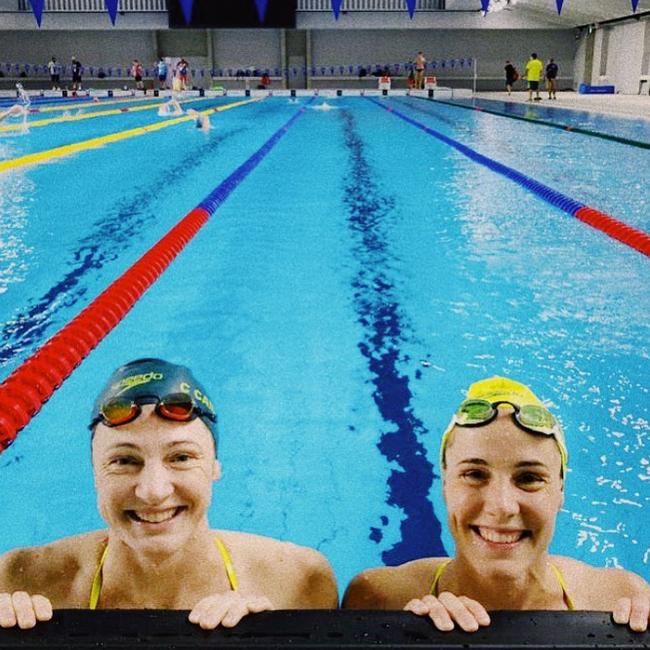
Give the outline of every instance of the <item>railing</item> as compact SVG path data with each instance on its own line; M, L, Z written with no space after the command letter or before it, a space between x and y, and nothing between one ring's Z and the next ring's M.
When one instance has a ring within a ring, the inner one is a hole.
M406 4L405 0L343 0L341 11L379 11L402 12L406 11ZM332 11L332 5L331 0L298 0L297 5L297 11L311 12ZM445 0L417 0L415 9L418 11L428 11L443 10L445 7Z
M123 610L57 610L50 622L40 623L32 630L0 629L0 650L38 649L93 650L103 647L115 650L165 650L171 647L188 649L259 650L270 648L282 650L392 650L500 650L505 647L511 650L592 649L647 649L650 642L650 632L634 633L626 626L614 624L608 612L498 611L490 613L491 625L471 634L460 631L438 632L429 619L404 612L392 611L317 610L265 612L248 616L235 627L205 631L187 621L188 612L152 610L133 611Z
M104 0L45 0L44 7L44 12L106 12L106 6ZM167 0L120 0L118 7L118 11L127 13L130 12L167 12ZM18 0L18 11L32 11L29 0Z

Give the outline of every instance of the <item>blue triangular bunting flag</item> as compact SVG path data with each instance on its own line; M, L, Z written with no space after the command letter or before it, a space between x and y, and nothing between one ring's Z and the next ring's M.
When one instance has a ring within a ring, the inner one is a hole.
M180 3L183 14L184 19L186 24L190 24L192 16L193 0L180 0Z
M481 8L483 12L484 15L486 15L488 11L489 7L490 0L481 0Z
M42 14L44 5L44 0L29 0L38 26L40 27L41 25Z
M416 7L416 4L417 0L406 0L408 11L410 18L412 19L414 15Z
M639 0L631 0L631 1L633 12L636 12L638 6Z
M110 19L113 25L115 25L118 7L119 0L105 0L105 5L108 11Z
M561 13L564 1L565 0L556 0L557 10L559 16Z
M331 0L332 2L332 10L334 14L335 20L338 20L343 0Z
M264 23L266 14L267 4L267 0L255 0L256 5L260 23Z

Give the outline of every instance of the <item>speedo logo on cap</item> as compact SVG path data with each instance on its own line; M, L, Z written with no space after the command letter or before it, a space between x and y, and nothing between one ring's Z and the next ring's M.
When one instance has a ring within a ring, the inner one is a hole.
M163 373L151 371L147 373L129 376L124 378L112 385L112 390L116 391L116 396L128 390L140 385L147 384L153 381L161 381L164 377Z

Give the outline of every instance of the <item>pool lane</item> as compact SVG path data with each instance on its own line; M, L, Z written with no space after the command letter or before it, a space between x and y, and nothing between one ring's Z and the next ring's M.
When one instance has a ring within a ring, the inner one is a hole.
M0 173L21 168L27 166L49 162L77 153L104 146L130 138L144 136L156 131L196 120L194 115L183 114L177 117L167 118L144 126L129 129L59 147L14 158L0 162ZM200 112L205 116L241 107L260 100L255 98L216 106L203 107Z
M115 110L111 115L99 117L95 119L86 119L84 115L93 113L82 113L79 120L73 115L63 121L51 123L46 127L30 129L28 120L28 132L12 131L0 133L0 162L62 146L72 145L77 142L110 135L117 131L122 131L132 128L139 128L157 124L166 119L174 119L159 116L156 110L131 111L125 112ZM203 98L198 101L189 103L186 107L198 110L205 110L211 107L216 107L235 102L234 98Z

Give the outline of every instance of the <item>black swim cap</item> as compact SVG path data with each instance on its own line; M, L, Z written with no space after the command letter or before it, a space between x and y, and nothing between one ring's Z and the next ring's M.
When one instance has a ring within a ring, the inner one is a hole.
M161 398L174 393L188 393L199 408L215 417L214 421L203 413L198 415L213 434L216 454L218 439L215 408L203 387L196 379L187 367L159 359L147 358L132 361L116 369L94 403L91 422L96 422L102 406L109 400L118 397L132 398L140 404L155 403Z

